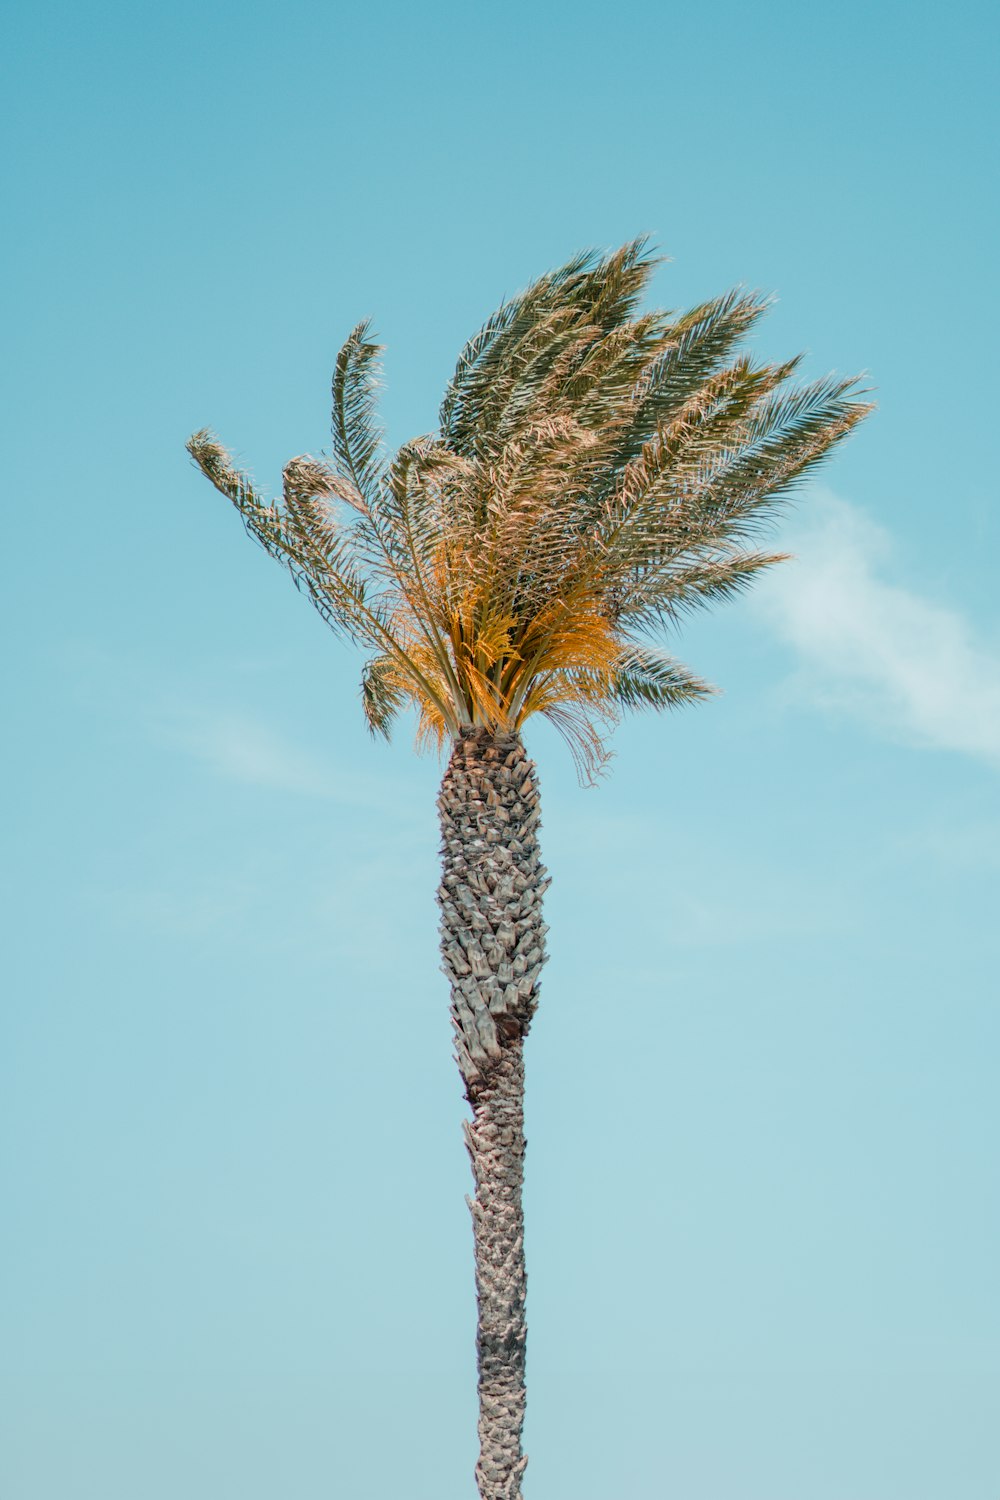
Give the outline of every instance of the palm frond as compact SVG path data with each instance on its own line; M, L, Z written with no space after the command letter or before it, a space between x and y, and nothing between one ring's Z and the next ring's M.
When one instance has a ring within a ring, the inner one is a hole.
M746 591L761 572L789 558L789 554L752 551L710 549L704 557L693 551L685 552L679 561L673 557L659 565L639 569L627 585L620 586L609 595L608 606L613 616L625 629L642 631L677 625L682 615L697 609L728 602Z
M615 702L625 709L654 708L659 710L678 707L713 696L717 691L670 656L660 651L632 643L623 652L613 674L611 690Z
M511 415L526 410L535 394L542 391L560 357L582 341L594 340L626 322L658 259L647 251L647 241L639 238L604 258L585 253L537 282L505 305L467 347L441 410L442 436L461 454L489 450L505 420L507 433L517 426Z
M335 632L364 647L387 651L448 725L457 729L459 721L441 693L408 636L405 619L398 618L390 591L373 589L358 565L351 532L338 528L315 492L315 484L326 485L329 477L325 467L308 458L294 460L285 468L285 507L263 501L247 477L236 470L227 452L207 428L190 438L187 450L206 476L239 510L247 531L290 572L297 589L308 598L327 625Z
M207 427L193 434L186 444L187 451L202 472L222 494L234 504L248 533L271 555L282 561L286 560L287 553L280 509L264 500L248 477L236 469L229 454Z
M645 707L668 708L702 699L713 690L662 648L687 611L730 600L785 557L754 542L798 487L872 409L857 381L834 377L795 386L796 360L761 364L740 349L768 302L741 288L679 315L639 309L656 259L643 239L609 254L583 253L505 302L464 347L442 402L439 431L405 443L390 461L383 457L376 407L379 350L366 321L356 326L337 357L333 383L333 466L304 454L285 466L281 501L267 501L208 431L195 434L188 446L201 471L233 502L250 534L286 567L329 625L366 649L361 699L371 733L386 735L403 706L416 708L418 742L439 745L471 724L517 733L534 713L548 718L566 739L583 778L594 777L607 759L607 736L623 713Z
M368 660L363 669L361 685L362 705L369 730L373 736L380 735L388 740L390 736L392 721L413 693L407 691L406 679L401 676L398 662L390 653L384 653Z
M705 470L704 482L694 504L719 508L727 515L735 515L739 509L759 508L765 502L772 505L818 465L875 408L856 381L832 376L789 392L774 393L758 405L737 446L722 450Z
M606 769L611 759L606 740L607 729L611 727L608 714L604 714L604 733L592 713L588 713L582 704L570 700L542 709L540 714L552 724L566 744L574 764L580 785L593 786Z
M380 479L382 468L380 453L383 435L377 423L377 399L381 346L370 339L370 321L364 320L355 327L337 356L332 384L332 437L334 453L345 474L350 478L360 498L369 504Z
M595 259L593 252L583 252L559 269L541 278L525 290L505 302L463 349L441 406L439 424L443 437L456 452L463 453L478 424L482 406L513 350L530 329L550 308L564 287L574 285Z

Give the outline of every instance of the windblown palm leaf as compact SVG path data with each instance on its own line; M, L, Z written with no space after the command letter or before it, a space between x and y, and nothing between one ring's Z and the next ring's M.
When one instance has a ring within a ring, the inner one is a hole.
M330 626L370 649L361 695L370 728L386 734L400 708L416 707L421 738L442 742L468 725L518 732L529 715L540 712L567 737L586 775L600 766L607 729L625 708L676 706L712 690L668 657L649 653L647 637L674 625L683 611L731 597L782 556L753 546L776 506L870 410L853 381L831 379L796 388L788 385L796 363L760 364L736 350L767 302L737 291L679 316L636 311L655 261L641 240L608 256L582 255L503 305L463 351L441 407L439 433L407 443L390 462L383 453L376 412L379 347L361 322L337 357L333 388L333 467L303 456L286 466L283 502L266 503L207 430L192 437L188 449L205 474L237 506L249 531L288 568Z

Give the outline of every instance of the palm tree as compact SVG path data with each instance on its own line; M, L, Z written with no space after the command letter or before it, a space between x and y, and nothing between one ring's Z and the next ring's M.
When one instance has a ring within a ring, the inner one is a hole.
M479 1458L475 1474L482 1500L518 1500L521 1491L526 1339L522 1200L524 1041L536 1008L545 953L537 777L521 740L526 720L540 713L562 732L585 782L602 770L608 733L625 710L674 708L714 691L655 643L690 609L729 599L783 556L753 544L787 495L870 410L853 379L790 384L797 362L759 363L738 348L768 304L739 289L679 316L638 308L655 260L641 239L607 256L581 255L503 304L463 349L440 409L439 429L385 456L375 414L380 352L365 321L356 327L338 355L333 382L333 462L300 455L284 467L282 500L265 500L207 429L192 436L187 448L206 477L235 504L249 533L283 564L331 628L366 650L360 695L370 730L386 737L400 709L416 709L418 739L450 753L439 798L443 868L439 893L443 964L450 983L456 1057L473 1117L463 1123L475 1181L472 1209L478 1306Z

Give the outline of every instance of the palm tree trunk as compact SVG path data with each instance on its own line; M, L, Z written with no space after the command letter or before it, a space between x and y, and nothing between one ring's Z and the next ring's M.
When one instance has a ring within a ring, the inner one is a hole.
M473 1220L478 1308L479 1457L475 1474L482 1500L521 1500L521 1477L527 1462L520 1447L525 1407L526 1276L523 1243L523 1041L537 1004L538 976L545 956L541 901L548 882L539 860L536 832L539 816L534 768L517 736L470 728L456 739L439 798L442 834L443 877L439 892L443 965L450 982L456 1056L474 1118L464 1126L477 1191L470 1205Z

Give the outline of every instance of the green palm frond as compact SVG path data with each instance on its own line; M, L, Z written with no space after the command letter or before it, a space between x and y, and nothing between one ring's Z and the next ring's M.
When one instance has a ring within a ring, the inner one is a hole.
M740 511L758 510L776 498L787 498L793 486L806 476L874 407L858 398L864 395L855 381L831 376L792 391L772 393L754 410L737 446L716 453L712 466L706 467L703 488L695 503L710 512L735 518Z
M334 455L344 474L353 484L361 500L369 503L376 490L382 471L380 456L383 433L377 423L380 346L370 339L370 321L364 320L355 327L337 356L332 384L332 436Z
M612 689L615 702L626 710L647 707L658 709L674 708L712 696L717 691L670 656L658 650L633 644L624 651L614 671Z
M462 453L481 422L482 407L511 359L518 343L541 318L562 288L573 284L594 260L592 252L584 252L558 270L540 279L525 291L506 301L463 349L441 406L439 424L443 437L456 452Z
M297 589L308 598L329 628L357 645L392 657L413 695L430 705L443 725L457 730L459 722L450 704L447 685L439 692L432 664L429 674L414 632L401 627L399 601L383 579L381 588L365 576L353 532L339 526L321 497L338 493L338 479L310 457L290 461L284 472L284 506L264 501L246 476L236 470L227 452L208 429L202 429L188 441L187 449L202 472L236 506L249 533L289 571Z
M609 605L619 623L629 630L647 632L658 628L675 626L683 615L697 609L728 602L746 591L764 570L789 559L789 554L751 551L709 549L703 557L694 552L686 555L690 560L684 561L669 558L660 565L637 570L631 582L610 598Z
M441 429L446 441L459 453L472 454L493 450L498 436L516 430L516 417L534 405L561 358L615 328L625 325L657 261L645 252L646 240L635 240L604 259L592 253L583 254L539 280L518 297L506 303L464 350L441 409Z
M203 472L236 506L248 531L283 564L331 627L366 648L361 700L371 732L384 735L405 706L418 712L418 739L441 742L470 724L516 732L536 712L550 720L566 740L584 777L601 768L607 732L626 710L677 707L714 691L655 643L691 610L732 599L785 554L757 549L753 541L795 490L872 409L857 381L834 377L795 386L796 360L770 364L752 360L739 347L769 303L742 288L679 315L639 310L655 261L644 239L609 254L580 254L503 304L463 349L441 406L439 431L408 442L385 460L376 408L379 354L367 321L356 326L337 358L333 382L333 464L303 455L286 465L281 502L266 501L207 430L193 436L188 449Z
M385 653L369 659L363 669L361 687L362 704L368 727L373 736L379 735L389 740L392 722L407 702L408 696L404 685L400 680L398 665L392 655Z
M268 553L283 562L287 561L287 549L280 509L262 499L249 477L235 468L229 455L208 428L197 431L186 443L187 450L196 464L217 489L232 502L239 512L246 530Z

